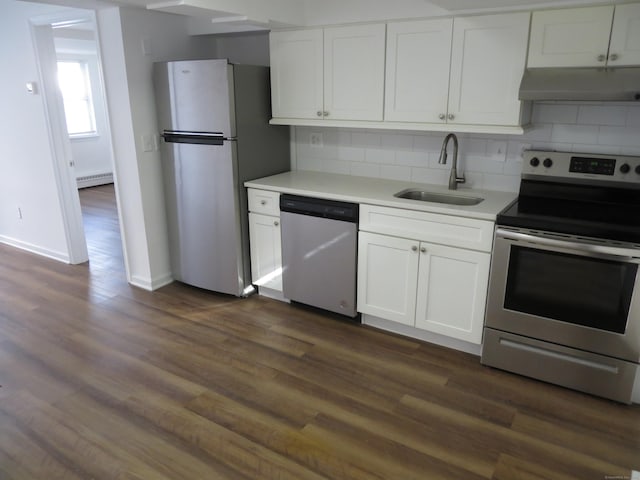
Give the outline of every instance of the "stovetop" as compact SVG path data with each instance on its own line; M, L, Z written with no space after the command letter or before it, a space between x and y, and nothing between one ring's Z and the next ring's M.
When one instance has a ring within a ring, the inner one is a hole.
M636 243L640 243L640 157L596 155L556 152L528 151L523 156L524 163L519 198L496 217L498 225L518 227L581 236Z

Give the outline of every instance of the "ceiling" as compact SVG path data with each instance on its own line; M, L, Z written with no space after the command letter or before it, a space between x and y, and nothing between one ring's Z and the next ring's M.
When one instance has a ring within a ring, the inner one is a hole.
M319 25L327 23L347 23L357 21L376 21L399 18L438 16L445 15L450 12L461 13L497 12L507 9L529 9L602 3L603 0L403 0L141 0L32 0L36 1L80 8L100 8L113 5L130 6L190 17L192 34L209 34L252 31L287 26L302 26ZM607 3L621 3L622 0L615 0Z

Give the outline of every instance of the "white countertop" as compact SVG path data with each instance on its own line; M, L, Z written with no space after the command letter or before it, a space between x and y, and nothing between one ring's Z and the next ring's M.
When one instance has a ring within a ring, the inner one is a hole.
M455 191L449 191L446 185L439 185L410 182L297 170L245 182L246 187L312 197L422 211L495 221L496 215L517 197L517 193L466 188L460 187ZM474 206L463 206L396 198L393 194L408 188L417 188L440 193L483 197L484 201Z

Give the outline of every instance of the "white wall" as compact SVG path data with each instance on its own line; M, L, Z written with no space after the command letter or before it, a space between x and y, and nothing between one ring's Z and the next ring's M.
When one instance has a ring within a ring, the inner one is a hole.
M171 281L171 275L160 156L158 151L144 151L143 136L158 135L152 76L152 62L179 59L193 59L207 57L207 52L196 38L187 36L186 17L130 8L108 8L97 12L109 111L112 128L118 194L131 282L144 288L153 289Z
M270 66L269 41L268 32L258 32L256 33L249 33L229 35L211 36L200 37L201 42L208 43L212 52L216 58L227 58L233 63L240 64Z
M72 10L54 6L0 0L0 56L3 65L0 77L0 195L0 241L64 261L69 261L69 252L63 224L61 205L54 176L52 147L48 132L43 96L29 94L24 86L26 82L37 81L41 88L29 21L33 17L68 12ZM22 211L21 220L17 209Z
M577 152L640 155L640 105L636 103L576 103L549 102L534 104L533 127L522 136L459 134L459 171L463 171L467 179L466 187L508 191L517 191L522 167L521 152L523 148L552 149ZM294 145L296 169L386 178L424 183L447 184L450 165L439 165L438 160L443 140L446 134L306 127L296 127ZM322 134L323 146L311 145L311 134Z
M111 138L110 140L103 90L99 68L96 44L96 40L73 40L62 38L55 38L56 51L58 60L77 60L87 62L89 73L96 125L96 135L74 137L70 137L72 155L75 166L75 174L77 178L94 175L112 173Z

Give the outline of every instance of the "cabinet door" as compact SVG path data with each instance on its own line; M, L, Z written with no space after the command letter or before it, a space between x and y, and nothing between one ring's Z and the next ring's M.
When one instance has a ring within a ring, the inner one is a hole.
M282 273L281 240L279 217L270 216L261 214L249 213L250 254L251 258L252 283L259 286L263 286L278 291L282 291Z
M477 344L481 342L489 274L490 254L426 243L421 243L420 255L416 315L416 327L440 334Z
M373 234L366 232L360 232L358 246L358 311L411 326L414 326L415 312L416 288L418 269L418 242L399 238Z
M320 28L310 30L271 32L270 38L272 110L273 117L280 118L322 118L323 102L323 33Z
M453 19L429 20L391 23L387 27L387 57L384 116L386 121L395 121L441 123L446 121L452 29Z
M327 28L324 32L324 92L325 118L333 120L358 120L381 121L383 117L385 50L385 24L374 24L372 25L351 26Z
M640 65L640 4L626 4L616 6L609 50L608 66L631 66Z
M454 22L448 116L449 123L494 125L518 125L520 121L521 103L518 98L519 87L524 70L527 48L529 21L529 12L456 18Z
M603 66L606 61L614 9L613 5L594 7L539 11L533 13L531 28L528 68L547 67L576 67Z

